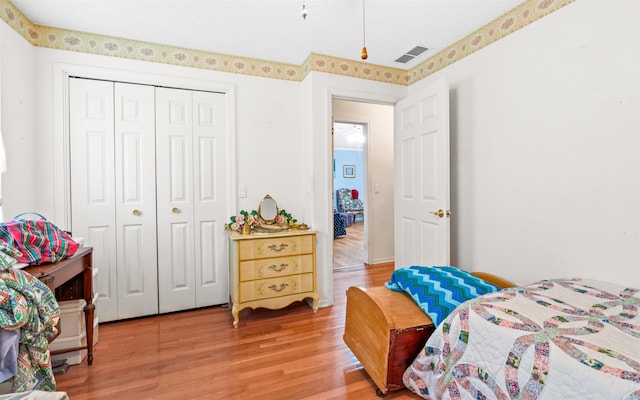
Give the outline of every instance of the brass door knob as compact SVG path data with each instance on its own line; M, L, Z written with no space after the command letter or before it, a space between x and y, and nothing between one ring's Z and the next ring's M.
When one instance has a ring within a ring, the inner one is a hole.
M174 213L178 213L180 211L177 207L173 207L175 208L172 208L172 212Z
M132 212L132 214L137 216L141 214L141 211L140 211L136 209L135 208Z
M445 211L442 209L437 210L439 211L434 211L430 212L430 213L439 217L439 218L443 218L445 214Z

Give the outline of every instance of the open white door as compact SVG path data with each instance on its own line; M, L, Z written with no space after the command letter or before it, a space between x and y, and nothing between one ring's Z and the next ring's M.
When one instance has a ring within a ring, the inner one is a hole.
M449 106L448 85L445 79L441 78L425 88L398 102L395 108L395 136L394 143L395 183L395 224L394 228L395 267L399 268L414 265L448 265L450 261L450 237L449 128Z

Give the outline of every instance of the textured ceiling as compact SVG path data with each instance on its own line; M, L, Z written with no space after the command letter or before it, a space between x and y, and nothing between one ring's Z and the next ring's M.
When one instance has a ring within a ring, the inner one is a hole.
M322 54L359 61L363 42L363 4L365 26L364 35L369 56L367 63L407 70L473 32L524 2L517 0L304 0L309 15L304 20L301 15L303 0L11 0L33 23L46 26L218 53L297 65L301 65L310 53ZM393 61L417 45L431 49L409 63L401 64Z

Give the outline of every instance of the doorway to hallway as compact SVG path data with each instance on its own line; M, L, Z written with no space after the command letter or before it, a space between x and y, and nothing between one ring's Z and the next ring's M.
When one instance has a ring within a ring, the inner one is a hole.
M394 138L393 105L383 104L333 98L332 103L333 150L332 181L334 186L331 193L334 211L332 224L342 217L345 221L342 236L337 231L332 246L334 268L357 267L392 262L394 253L393 232ZM361 207L363 211L341 214L338 205L338 189L346 189L352 198L354 193L362 203Z
M367 179L366 174L366 136L367 126L361 123L347 122L333 122L333 183L334 233L334 269L341 269L353 267L362 267L367 261L365 250L366 246L365 212Z

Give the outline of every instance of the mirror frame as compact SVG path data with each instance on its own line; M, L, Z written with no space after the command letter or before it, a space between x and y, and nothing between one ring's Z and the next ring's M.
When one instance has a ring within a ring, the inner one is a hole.
M259 205L258 210L258 217L261 225L274 225L279 214L279 209L276 201L268 193L262 200ZM275 215L271 218L265 218L263 215L263 205L265 205L267 201L272 201L275 208Z

